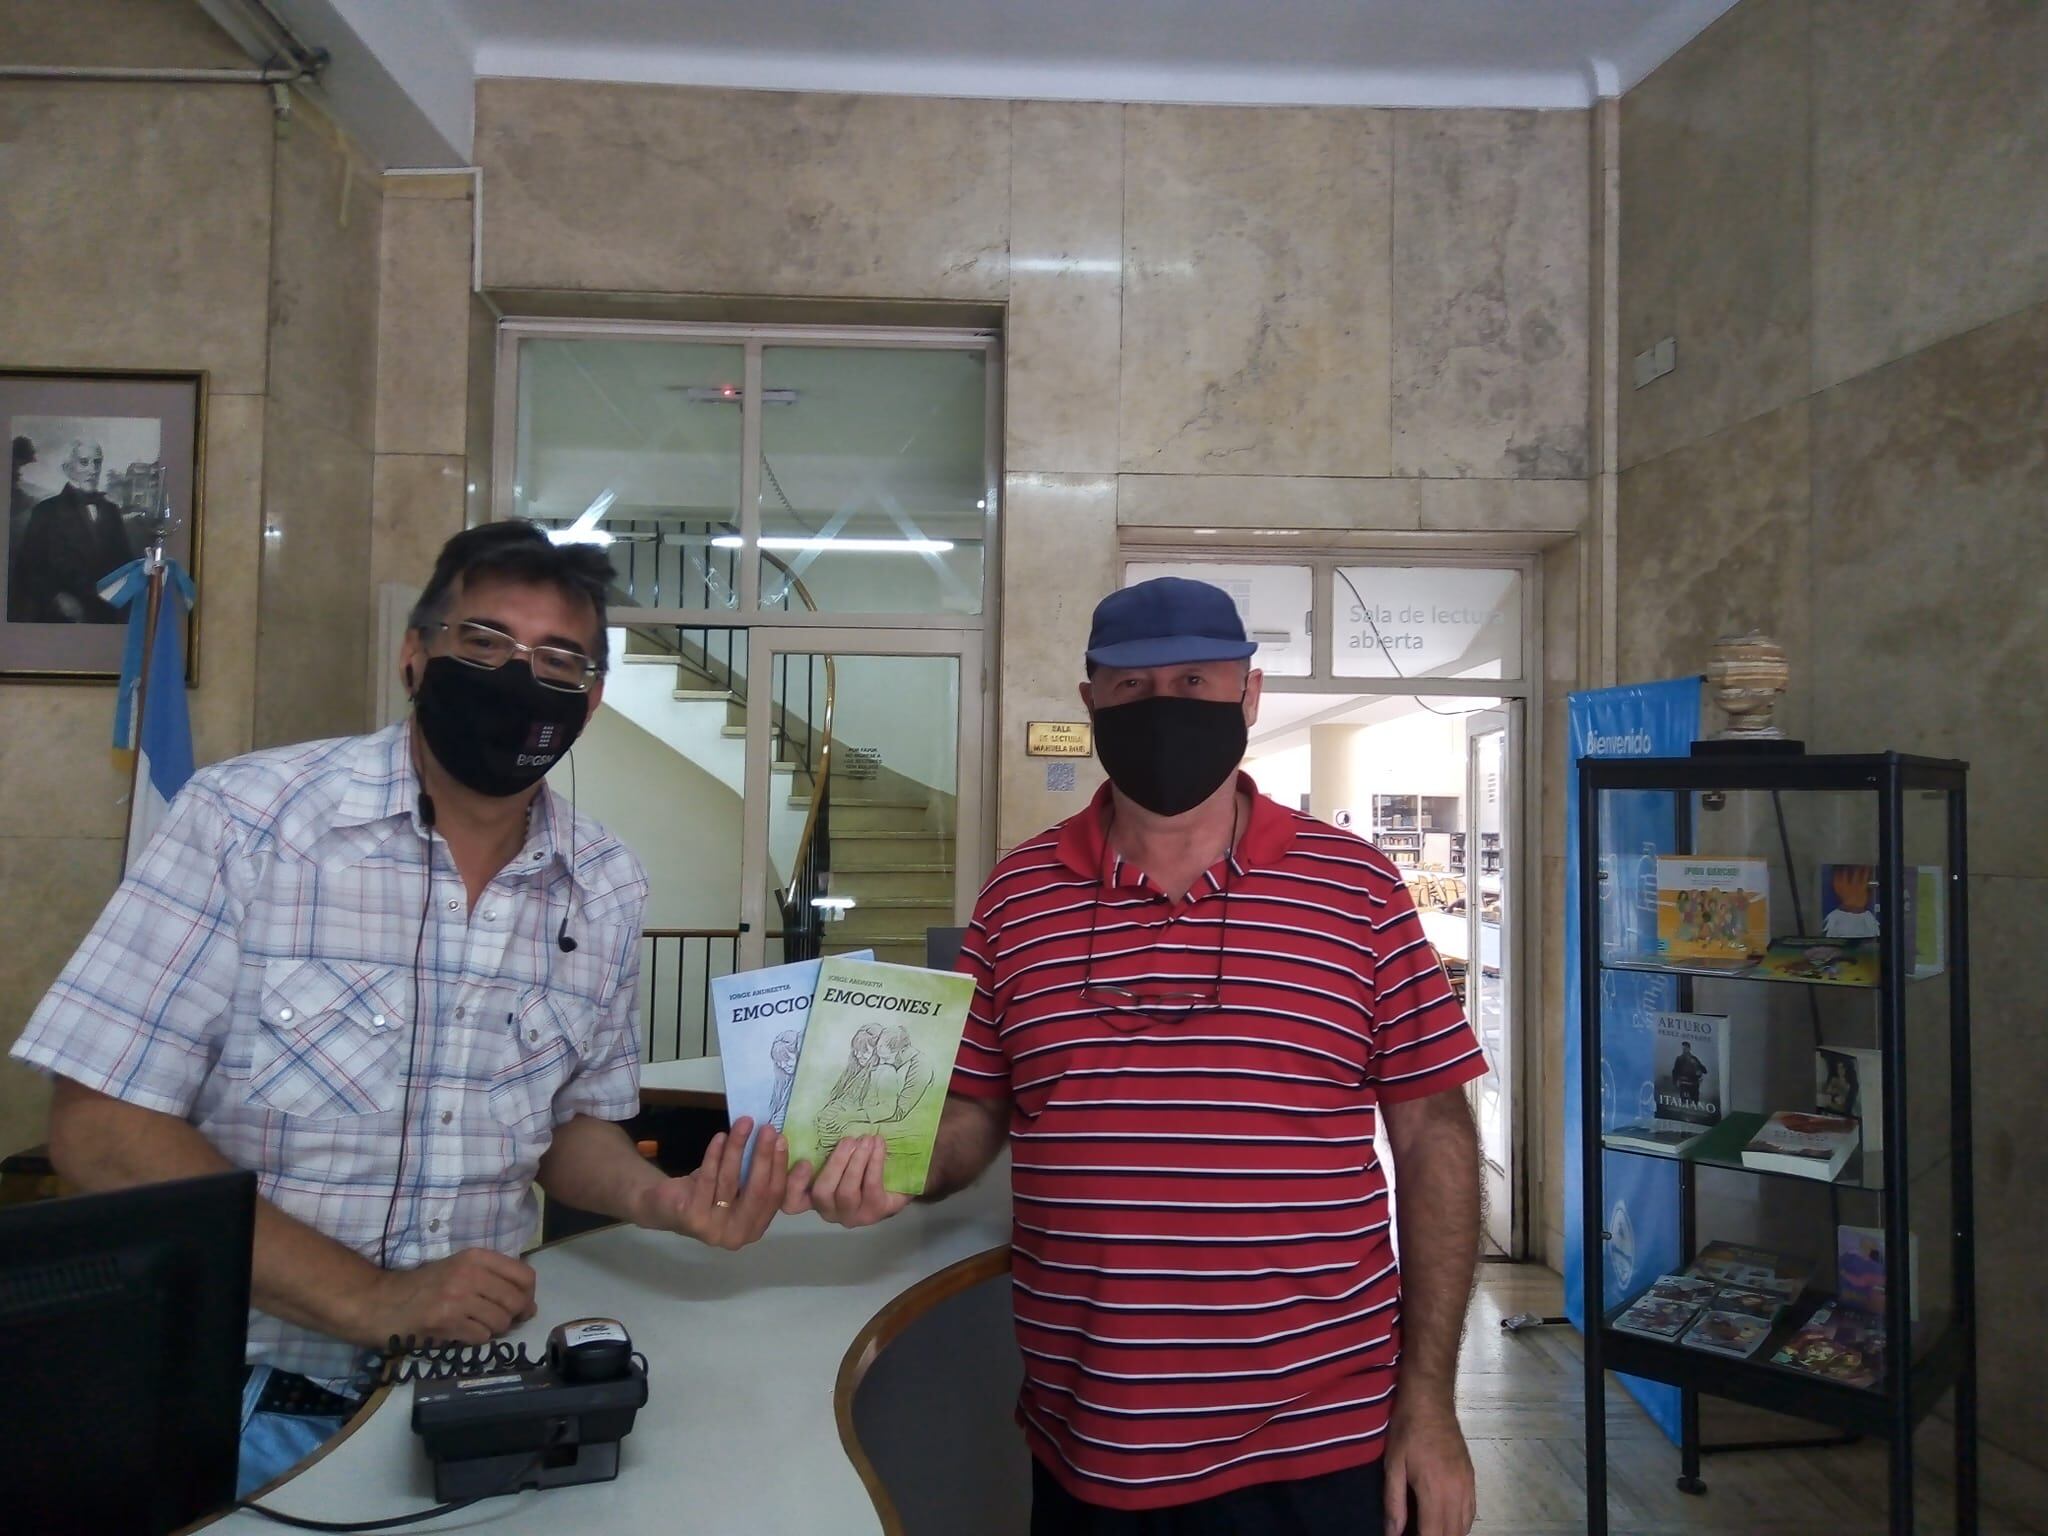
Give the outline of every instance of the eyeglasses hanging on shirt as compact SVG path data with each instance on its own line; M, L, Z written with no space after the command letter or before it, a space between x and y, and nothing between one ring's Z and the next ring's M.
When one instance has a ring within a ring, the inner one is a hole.
M1223 904L1215 949L1214 981L1198 988L1176 981L1144 986L1130 986L1095 979L1096 943L1103 904L1099 892L1093 904L1081 992L1082 1003L1103 1010L1105 1021L1121 1031L1131 1032L1157 1022L1170 1022L1221 1009L1232 880L1235 870L1239 815L1234 807L1230 840L1224 853L1225 870L1220 892ZM1150 948L1156 949L1173 927L1190 915L1183 911L1168 918ZM1105 849L1113 822L1113 809L1110 824L1105 826Z

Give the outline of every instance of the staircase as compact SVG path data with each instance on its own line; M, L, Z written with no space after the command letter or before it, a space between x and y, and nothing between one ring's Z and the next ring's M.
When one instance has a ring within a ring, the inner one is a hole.
M825 691L816 681L807 689L784 678L777 682L771 791L770 860L776 885L786 892L799 884L799 860L816 876L802 890L821 889L830 903L815 911L813 924L791 923L771 909L770 923L784 934L780 943L771 935L768 960L871 949L881 962L924 965L927 927L952 925L955 866L955 798L885 767L837 763L821 774L830 743L824 722ZM669 669L657 697L669 706L668 728L654 732L742 796L749 676L701 632L636 627L630 630L614 692L622 709L651 690L634 675L652 666ZM813 823L811 811L822 779L830 814Z
M879 961L920 966L925 963L927 927L952 925L955 858L953 798L882 769L872 782L831 782L830 896L853 903L825 925L822 935L824 954L871 947ZM793 797L792 804L808 807L808 798Z

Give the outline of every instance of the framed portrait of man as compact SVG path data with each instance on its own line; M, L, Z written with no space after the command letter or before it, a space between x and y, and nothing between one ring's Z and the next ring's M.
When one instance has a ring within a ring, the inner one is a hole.
M167 516L166 552L196 577L200 541L205 375L193 373L0 369L0 411L11 449L9 520L0 555L0 679L113 683L119 676L128 615L101 597L100 588L111 573L143 553L152 531ZM199 609L189 616L185 648L188 682L197 680Z

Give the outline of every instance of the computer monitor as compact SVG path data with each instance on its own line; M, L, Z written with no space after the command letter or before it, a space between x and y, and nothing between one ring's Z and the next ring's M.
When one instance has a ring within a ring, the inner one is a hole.
M235 1485L255 1206L255 1176L232 1172L102 1194L83 1195L0 1209L0 1464L0 1527L52 1535L119 1532L162 1536L232 1502Z

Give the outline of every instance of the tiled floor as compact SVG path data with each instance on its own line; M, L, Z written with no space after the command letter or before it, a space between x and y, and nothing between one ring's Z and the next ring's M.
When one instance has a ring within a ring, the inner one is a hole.
M1552 1316L1563 1309L1559 1276L1541 1267L1482 1263L1460 1374L1460 1413L1476 1465L1481 1536L1562 1536L1585 1531L1585 1483L1582 1356L1576 1331L1557 1325L1504 1334L1498 1320L1523 1311ZM1874 1443L1817 1451L1779 1451L1708 1457L1703 1472L1709 1491L1698 1498L1677 1492L1678 1453L1626 1394L1609 1384L1609 1528L1613 1536L1678 1536L1682 1533L1739 1533L1743 1536L1883 1536L1887 1532L1884 1446ZM1953 1505L1946 1488L1924 1477L1916 1534L1953 1531ZM2021 1525L1987 1512L1979 1525L1985 1536L2021 1536L2047 1527Z

